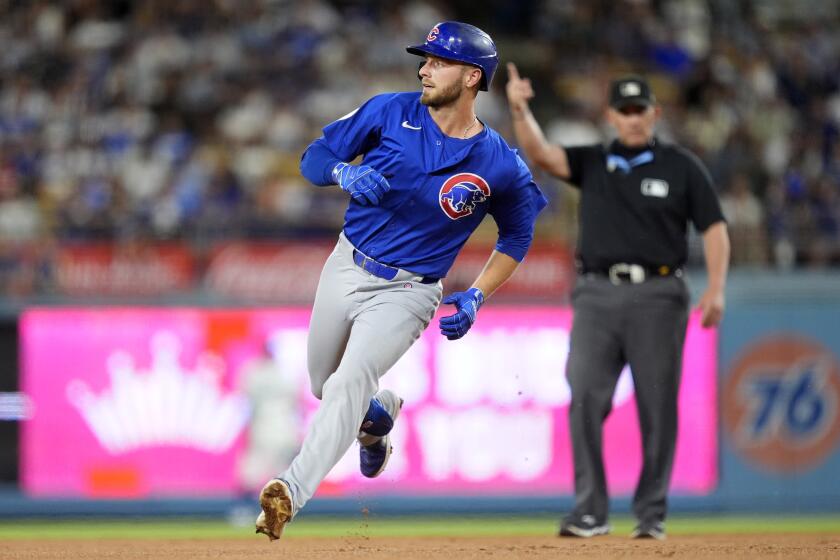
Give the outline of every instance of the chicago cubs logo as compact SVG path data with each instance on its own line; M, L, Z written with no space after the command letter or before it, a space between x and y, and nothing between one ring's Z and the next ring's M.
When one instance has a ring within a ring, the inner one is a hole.
M722 395L722 416L725 429L734 448L748 459L772 471L783 472L796 472L818 464L837 447L840 436L840 365L830 351L814 341L800 338L776 336L765 339L750 347L736 362L727 378Z
M454 220L471 215L476 208L478 204L485 202L491 193L488 183L480 176L470 173L462 173L449 177L443 184L439 193L439 204L448 217Z
M432 28L427 37L427 42L432 42L436 40L440 32L438 27L436 26Z

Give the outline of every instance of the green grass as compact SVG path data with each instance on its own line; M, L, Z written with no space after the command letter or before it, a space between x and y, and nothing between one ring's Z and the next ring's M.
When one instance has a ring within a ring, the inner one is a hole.
M407 517L301 518L288 527L284 538L370 536L551 536L557 531L557 520L552 517L489 517ZM123 538L128 539L253 538L253 530L249 527L236 527L221 521L170 520L103 521L96 520L78 521L16 521L0 522L0 539L86 539ZM669 535L793 533L840 533L840 516L753 517L717 516L674 516L667 524ZM613 533L619 535L631 532L633 521L628 518L613 519Z

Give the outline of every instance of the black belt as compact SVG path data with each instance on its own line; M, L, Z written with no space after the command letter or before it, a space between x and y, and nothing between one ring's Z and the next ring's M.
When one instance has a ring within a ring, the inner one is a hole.
M381 263L367 256L353 248L353 259L355 264L367 272L373 275L386 280L393 280L397 275L401 269ZM436 283L441 279L437 277L425 276L418 281L423 284L432 284Z
M651 266L628 263L616 263L607 267L600 268L588 267L583 266L581 272L584 274L593 274L608 277L613 284L628 283L641 283L651 278L672 276L681 277L683 274L682 268L664 265L660 266Z

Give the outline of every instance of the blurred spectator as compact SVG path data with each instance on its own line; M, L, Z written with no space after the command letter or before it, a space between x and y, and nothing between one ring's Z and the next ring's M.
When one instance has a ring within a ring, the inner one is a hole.
M728 190L721 197L721 207L727 222L731 244L731 260L734 265L740 264L761 265L766 263L766 239L764 221L764 211L760 200L753 194L748 176L743 173L738 173L733 177Z
M815 226L815 232L810 238L810 244L806 250L808 264L813 267L818 267L840 264L840 189L835 181L827 177L822 177L813 185L809 203L811 219Z

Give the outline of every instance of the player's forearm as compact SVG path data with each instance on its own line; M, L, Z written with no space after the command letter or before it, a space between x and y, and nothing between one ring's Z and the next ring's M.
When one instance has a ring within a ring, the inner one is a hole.
M729 238L725 222L720 221L714 224L707 229L703 234L704 254L707 270L709 290L722 293L725 286L729 263L730 253L730 245Z
M511 277L519 265L519 262L507 255L498 251L494 250L481 273L475 281L472 286L481 290L485 299L489 298L499 287Z
M318 186L325 186L337 184L332 175L332 171L341 160L326 145L322 137L312 142L303 154L301 159L300 168L301 174L309 181Z
M567 157L564 149L560 146L550 144L545 137L539 124L536 120L526 102L511 104L510 108L512 116L514 132L518 143L530 161L544 170L560 178L567 179L570 175Z

